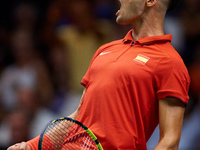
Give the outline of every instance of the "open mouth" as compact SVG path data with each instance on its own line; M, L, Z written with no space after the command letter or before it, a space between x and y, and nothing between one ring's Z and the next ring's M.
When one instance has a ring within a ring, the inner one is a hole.
M120 7L118 11L116 12L116 16L118 16L121 8L121 4L120 0L118 0L119 7Z

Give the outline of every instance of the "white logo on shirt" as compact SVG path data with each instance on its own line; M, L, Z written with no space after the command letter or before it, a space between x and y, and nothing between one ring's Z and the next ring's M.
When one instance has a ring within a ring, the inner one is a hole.
M109 52L104 52L100 53L100 55L104 55L112 52L113 51L107 51Z

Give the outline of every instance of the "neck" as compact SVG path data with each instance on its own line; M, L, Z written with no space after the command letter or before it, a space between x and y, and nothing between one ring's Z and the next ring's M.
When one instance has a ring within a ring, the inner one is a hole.
M164 28L163 30L164 20L165 14L160 14L156 13L153 11L149 11L146 15L142 15L144 16L138 21L134 21L134 23L132 23L133 29L133 34L132 32L133 40L135 41L142 38L146 37L155 36L164 35Z

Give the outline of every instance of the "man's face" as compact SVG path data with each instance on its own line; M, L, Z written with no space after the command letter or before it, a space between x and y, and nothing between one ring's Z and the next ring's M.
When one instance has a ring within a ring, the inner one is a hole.
M116 14L117 18L116 17L116 21L118 24L122 24L124 25L129 24L133 24L136 22L134 21L140 20L143 14L145 7L146 3L145 2L147 1L143 0L118 0L120 7L120 8Z

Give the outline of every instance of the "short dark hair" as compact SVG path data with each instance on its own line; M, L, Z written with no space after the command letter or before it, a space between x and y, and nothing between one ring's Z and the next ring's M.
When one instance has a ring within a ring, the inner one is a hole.
M180 3L182 0L170 0L169 6L168 7L168 11L170 11L177 7Z

